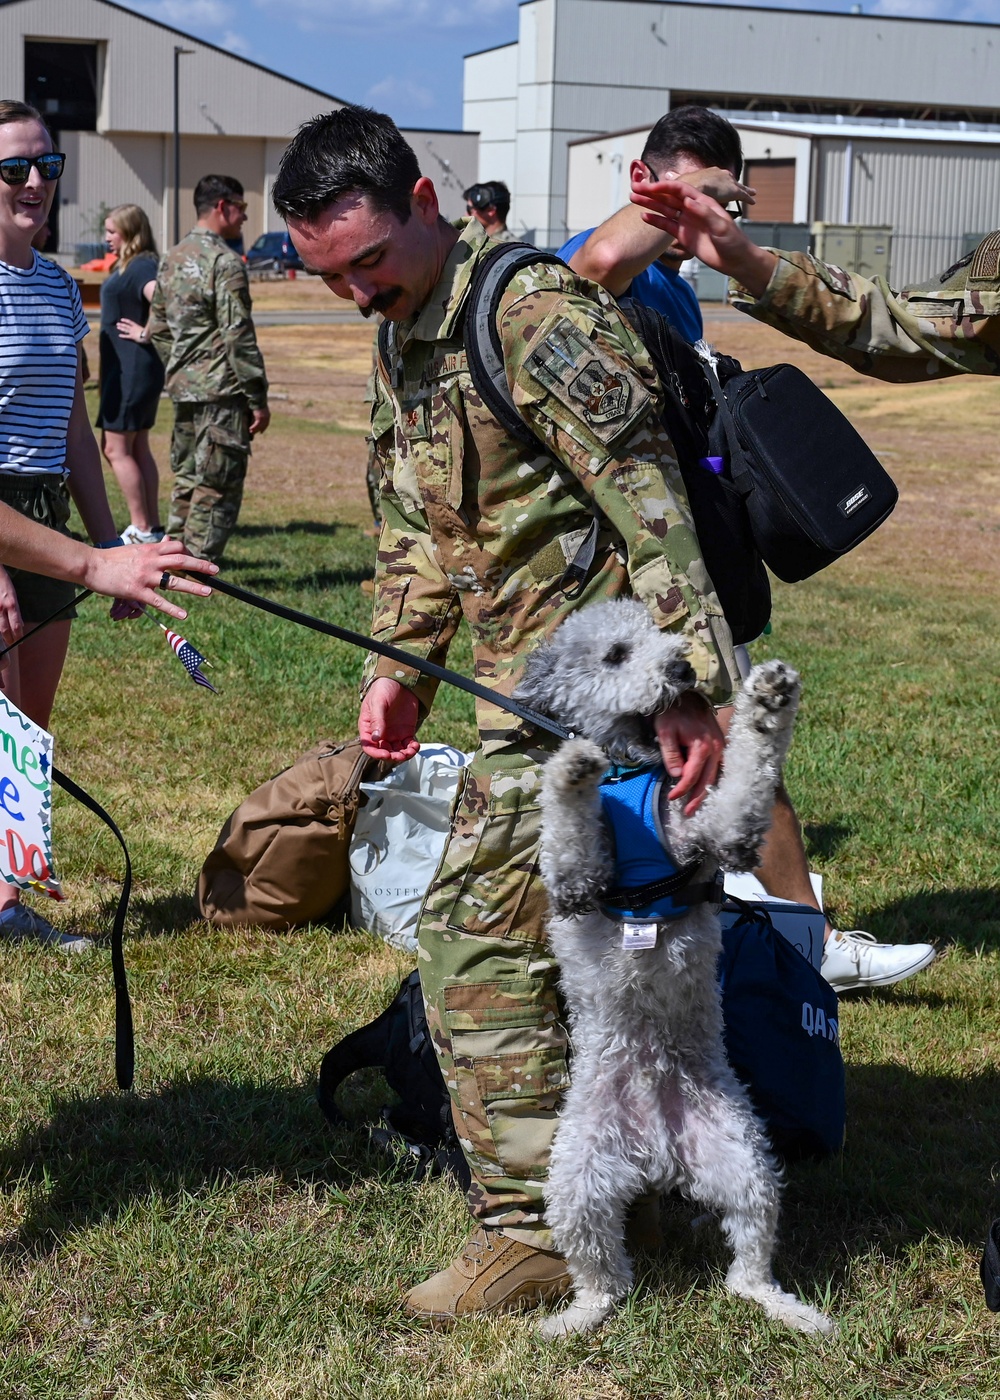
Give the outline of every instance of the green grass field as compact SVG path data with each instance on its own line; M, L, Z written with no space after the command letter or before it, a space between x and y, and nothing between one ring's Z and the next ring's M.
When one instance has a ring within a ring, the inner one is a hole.
M3 947L0 965L0 1400L557 1400L975 1397L1000 1391L999 1321L984 1310L977 1269L985 1228L1000 1208L1000 935L994 694L1000 667L1000 592L995 569L995 386L937 385L933 410L914 392L867 385L833 366L832 386L903 483L896 519L854 555L805 585L776 589L775 632L756 652L781 655L803 670L806 691L787 778L839 927L865 927L886 940L934 940L942 953L927 974L876 995L843 999L840 1022L848 1071L848 1139L841 1159L789 1170L777 1271L783 1282L837 1315L838 1335L818 1343L781 1330L722 1290L725 1255L714 1227L692 1230L688 1208L670 1206L665 1254L641 1261L638 1288L625 1309L596 1337L554 1346L537 1341L529 1319L470 1320L444 1334L403 1320L399 1293L451 1259L468 1231L462 1200L445 1182L408 1185L370 1147L365 1130L331 1131L314 1105L313 1084L321 1054L340 1036L379 1011L409 967L405 958L364 934L317 926L288 935L213 931L196 919L191 894L199 866L229 810L254 786L322 737L353 732L360 655L219 596L195 607L181 629L211 660L219 697L192 686L152 621L111 625L101 602L84 603L53 722L59 764L112 811L130 842L137 883L127 945L139 1056L134 1094L114 1090L111 967L106 946L75 960L34 948ZM254 473L227 571L233 582L363 631L370 611L356 584L370 572L371 541L363 539L363 438L294 415L294 395ZM116 845L88 813L60 795L55 810L56 851L69 899L53 916L68 930L107 930L122 866ZM471 702L443 692L425 737L472 744ZM349 1099L359 1114L376 1112L387 1091L374 1075L357 1083ZM973 440L949 429L972 405L979 427ZM325 475L327 447L347 464L334 480ZM468 646L460 640L451 661L468 672Z

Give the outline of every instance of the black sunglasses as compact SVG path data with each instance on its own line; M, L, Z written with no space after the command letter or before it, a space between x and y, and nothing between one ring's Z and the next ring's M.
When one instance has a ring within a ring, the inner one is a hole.
M50 153L34 157L19 156L0 159L0 178L7 184L12 186L27 183L32 165L36 167L44 180L53 181L60 178L65 166L66 156L62 153Z

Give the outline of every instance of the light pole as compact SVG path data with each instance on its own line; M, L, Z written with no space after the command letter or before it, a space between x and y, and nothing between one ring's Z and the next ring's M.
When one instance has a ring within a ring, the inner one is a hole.
M173 219L173 244L180 241L180 213L179 209L180 193L180 134L179 111L179 60L181 55L192 55L195 51L174 45L173 81L173 160L174 182Z

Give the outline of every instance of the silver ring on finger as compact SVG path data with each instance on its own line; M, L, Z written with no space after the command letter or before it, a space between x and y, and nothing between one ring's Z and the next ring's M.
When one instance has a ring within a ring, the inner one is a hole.
M158 587L162 590L166 590L170 588L171 584L171 574L165 570L161 576Z

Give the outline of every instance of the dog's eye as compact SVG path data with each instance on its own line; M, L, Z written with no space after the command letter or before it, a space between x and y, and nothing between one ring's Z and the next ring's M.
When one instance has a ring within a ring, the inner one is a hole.
M604 659L604 663L610 666L618 666L628 659L630 652L628 647L621 642L612 646L605 655Z

